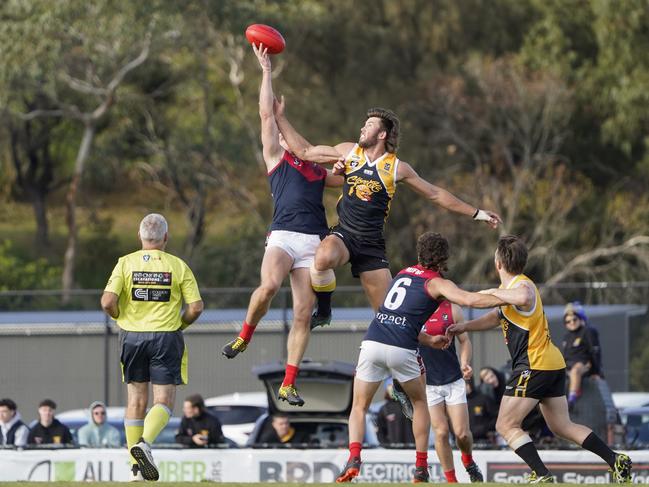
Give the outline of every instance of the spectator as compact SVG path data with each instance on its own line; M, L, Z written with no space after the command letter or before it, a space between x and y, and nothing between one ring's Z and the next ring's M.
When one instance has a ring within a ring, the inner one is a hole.
M57 420L54 416L54 412L56 409L56 403L50 399L45 399L39 403L38 411L39 419L37 424L31 430L28 437L28 444L35 445L65 444L69 445L73 445L73 439L69 428Z
M29 429L22 421L21 415L17 410L17 405L13 400L6 398L0 400L0 445L5 446L12 446L22 447L26 445L28 440Z
M118 429L107 423L107 412L104 403L96 401L91 404L89 409L90 421L79 429L78 434L78 445L98 448L103 447L121 447L121 442L120 433Z
M487 396L499 407L505 390L505 377L503 373L493 367L487 366L481 369L479 375L481 382L479 388L482 393Z
M586 316L579 304L568 303L564 312L564 324L567 330L563 340L563 352L569 377L569 384L568 405L571 410L581 395L582 377L590 375L599 376L600 372L599 358L600 354L599 337L592 332L593 328L586 327ZM597 345L592 344L595 338Z
M275 414L272 418L272 428L266 428L260 435L257 442L263 444L283 444L300 443L302 442L296 432L295 428L291 426L288 416L284 414Z
M576 301L575 302L567 304L564 313L565 314L571 310L581 319L589 334L593 351L594 358L595 360L591 369L590 376L603 377L601 348L600 344L599 333L596 327L592 326L589 321L584 309L580 302Z
M475 442L494 442L496 435L496 428L495 428L498 412L498 407L495 401L475 387L475 383L472 376L466 383L466 388L470 428Z
M175 437L176 442L187 446L193 448L205 447L209 445L217 445L225 442L220 421L206 410L203 397L199 394L195 394L187 397L183 404L183 417L178 432Z
M377 433L379 442L383 446L390 446L396 444L414 444L414 436L412 430L412 424L403 413L400 403L392 397L391 390L394 384L388 383L385 392L386 401L379 410L377 417Z

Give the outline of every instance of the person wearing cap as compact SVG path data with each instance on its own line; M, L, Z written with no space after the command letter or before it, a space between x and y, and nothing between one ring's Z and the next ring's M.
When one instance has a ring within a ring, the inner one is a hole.
M57 407L56 403L50 399L45 399L39 403L38 411L39 421L30 431L27 442L31 445L73 445L73 438L68 427L63 424L53 416Z
M91 404L89 409L90 421L79 429L78 434L78 442L79 446L93 447L97 448L106 447L120 447L122 443L119 430L107 422L107 413L105 403L96 401Z
M564 312L564 323L566 330L563 340L563 351L569 376L569 384L568 405L571 410L581 395L582 377L590 375L600 376L599 351L599 340L595 341L591 327L587 327L587 319L582 307L577 303L568 303Z

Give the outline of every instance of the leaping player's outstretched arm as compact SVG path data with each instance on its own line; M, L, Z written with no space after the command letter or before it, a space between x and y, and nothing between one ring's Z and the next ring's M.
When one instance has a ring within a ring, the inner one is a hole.
M273 112L273 103L274 97L272 85L272 65L266 48L262 45L258 48L253 43L252 47L262 70L262 80L260 88L259 101L259 111L261 122L261 136L263 156L266 166L269 171L278 164L283 153L283 149L279 143L279 132Z
M428 291L431 296L436 299L444 298L461 306L468 306L476 308L486 308L495 307L507 303L499 297L489 294L466 291L460 288L452 281L442 278L435 278L429 280L426 285Z
M354 146L354 142L345 142L334 146L318 145L314 146L301 135L297 131L288 120L285 115L285 101L283 95L280 100L275 99L274 108L277 124L289 147L292 153L301 159L310 161L321 164L332 164L344 158Z
M485 221L493 228L497 227L499 223L502 223L500 216L493 212L479 209L463 201L448 191L432 184L420 177L412 167L404 161L400 161L397 171L397 182L402 181L414 190L437 205L454 212L469 216L476 220Z

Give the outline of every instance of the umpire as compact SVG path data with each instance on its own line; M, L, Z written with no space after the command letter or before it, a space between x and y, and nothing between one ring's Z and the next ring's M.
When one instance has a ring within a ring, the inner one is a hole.
M128 448L131 455L131 480L158 480L159 474L153 459L150 446L168 422L175 399L176 385L187 383L187 354L182 331L197 319L203 311L203 305L196 280L191 270L184 261L164 251L168 240L168 224L161 214L149 214L141 221L138 234L143 249L121 257L118 261L108 281L101 299L102 309L116 321L120 328L120 357L123 380L127 385L127 406L124 421ZM148 382L152 383L153 405L147 414ZM187 305L181 315L183 301Z

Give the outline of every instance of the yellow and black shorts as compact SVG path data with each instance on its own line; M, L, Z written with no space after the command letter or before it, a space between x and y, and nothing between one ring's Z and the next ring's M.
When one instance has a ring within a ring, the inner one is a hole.
M540 400L549 397L558 397L565 396L566 368L555 370L537 370L529 369L514 371L510 379L505 388L504 395L515 397L527 397Z
M120 359L122 370L122 378L124 383L137 382L149 382L160 385L178 385L187 383L187 351L181 331L159 332L136 332L120 330L119 340L120 344Z

